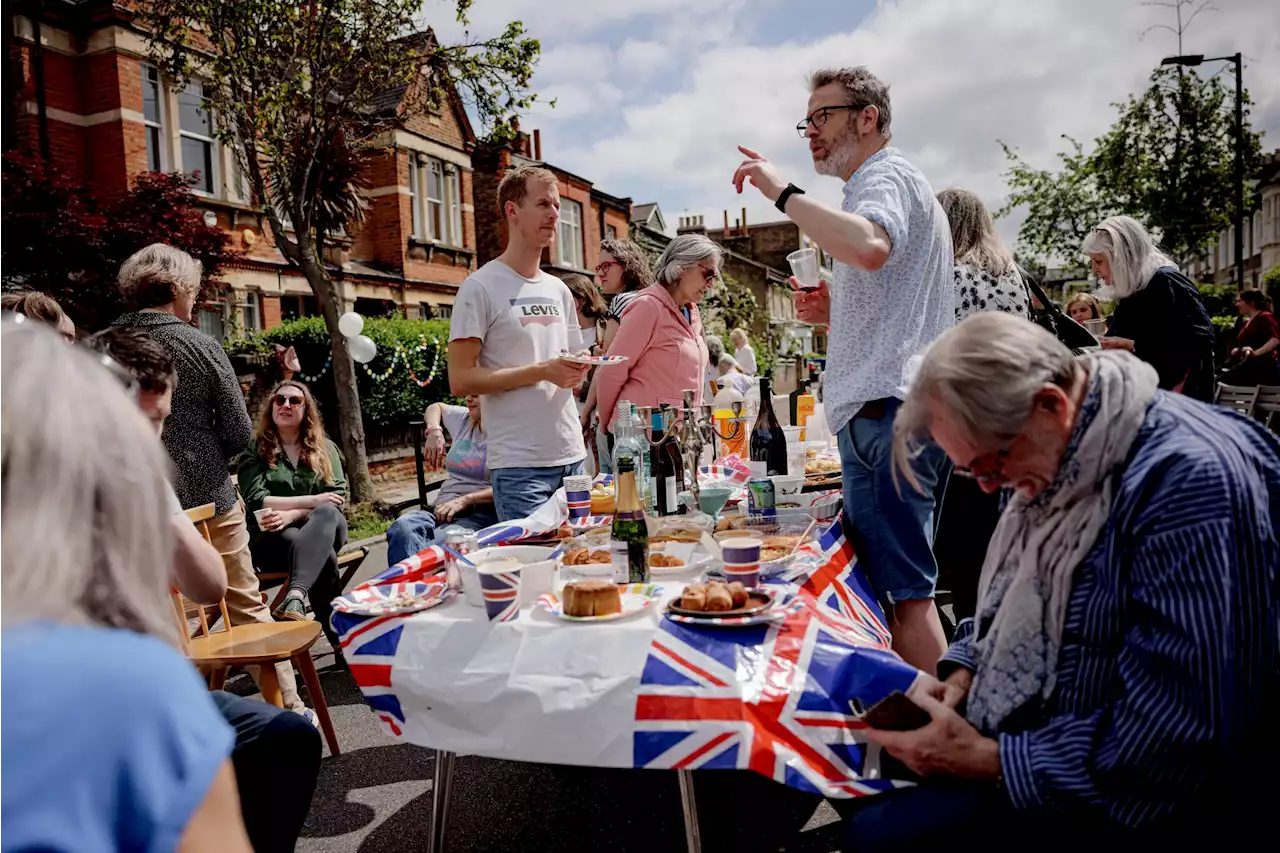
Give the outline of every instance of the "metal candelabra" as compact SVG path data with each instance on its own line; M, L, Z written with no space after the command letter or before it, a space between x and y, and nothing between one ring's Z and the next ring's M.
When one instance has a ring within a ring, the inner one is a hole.
M741 416L742 405L739 401L732 404L733 422L728 434L721 433L715 424L713 405L694 406L695 391L686 389L683 393L683 403L678 424L672 417L673 411L667 403L658 407L661 429L655 429L653 423L654 407L637 407L637 412L643 420L642 436L651 448L651 456L669 441L675 444L689 474L689 488L695 507L700 506L700 491L697 474L703 450L709 443L714 448L714 442L717 437L724 441L735 440L742 432Z

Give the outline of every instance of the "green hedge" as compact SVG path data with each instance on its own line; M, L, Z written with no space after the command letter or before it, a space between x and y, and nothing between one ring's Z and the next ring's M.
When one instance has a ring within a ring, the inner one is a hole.
M378 355L367 365L355 365L365 427L403 428L410 421L421 417L426 406L434 402L457 402L449 392L446 357L449 324L447 320L413 320L394 318L366 318L363 332L378 345ZM332 425L336 406L333 368L329 366L318 379L311 379L330 359L330 339L322 317L308 317L286 322L275 328L226 345L229 354L271 356L273 344L295 347L302 366L302 376L319 398L326 414L327 425ZM439 350L439 364L433 379L425 386L420 386L410 374L409 368L419 380L427 381ZM420 349L425 338L427 350Z

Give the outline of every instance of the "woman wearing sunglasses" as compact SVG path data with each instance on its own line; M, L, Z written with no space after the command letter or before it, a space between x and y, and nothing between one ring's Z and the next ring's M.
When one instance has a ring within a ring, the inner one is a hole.
M318 406L306 385L290 380L275 386L260 417L255 438L239 458L239 486L248 509L253 513L251 547L256 567L287 567L290 575L288 593L274 615L279 619L305 620L309 602L330 641L334 639L329 625L330 601L342 591L338 587L337 553L347 541L347 523L341 509L346 499L346 486L338 449L326 436Z
M643 290L627 308L626 319L609 349L609 355L625 356L628 361L598 370L596 381L601 419L611 432L618 402L624 399L640 406L681 405L684 390L694 390L696 403L701 405L706 385L704 378L708 355L697 305L719 282L722 253L718 245L703 235L685 234L672 240L655 265L656 284Z

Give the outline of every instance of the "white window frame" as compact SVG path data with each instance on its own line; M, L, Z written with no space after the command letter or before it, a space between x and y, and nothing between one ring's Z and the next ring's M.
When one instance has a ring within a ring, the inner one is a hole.
M409 171L408 175L409 187L409 194L411 206L411 233L414 238L419 239L424 237L422 211L420 207L421 195L419 184L421 177L421 171L416 154L411 153L409 159Z
M561 198L561 213L558 225L559 259L562 265L581 270L585 264L582 222L582 204L574 200Z
M167 172L168 162L168 143L165 127L167 91L159 71L156 67L147 63L140 63L141 83L145 94L146 87L155 85L157 120L147 119L145 112L145 104L142 113L144 129L148 142L154 137L157 163L153 169L149 155L147 166L149 171ZM153 81L149 75L155 76Z
M460 171L456 165L424 154L413 154L410 161L409 187L412 215L411 232L416 239L460 247L464 246L461 213L461 188ZM436 195L431 195L431 184L433 178L437 181Z
M446 210L444 170L442 161L436 158L429 158L424 173L423 196L425 218L431 238L440 242L446 242L443 233L446 223ZM432 177L437 181L437 195L433 196L431 192Z
M452 315L453 304L442 303L432 306L432 310L436 319L450 319Z
M246 335L254 332L261 331L263 327L262 320L261 297L260 293L253 291L236 291L237 298L235 309L238 313L238 318L242 333ZM248 318L252 315L252 321Z
M218 303L213 303L197 309L197 325L198 329L221 343L226 341L227 321L224 304ZM218 327L215 334L213 330L205 328L205 316L215 316L218 320Z
M447 235L442 239L448 244L459 247L463 246L463 234L461 218L461 180L460 171L455 164L443 162L443 184L446 202L444 212L447 217Z
M187 171L183 156L182 140L189 139L208 145L208 156L209 174L207 178L209 190L196 186L192 188L193 193L207 197L218 197L220 185L220 149L215 135L205 135L195 131L189 131L183 128L181 122L181 108L179 100L178 113L178 145L177 156L183 174L191 175L193 171ZM203 80L193 79L187 83L187 89L193 86L200 87L201 102L203 99ZM216 135L216 117L212 112L208 112L210 133ZM186 91L175 94L175 100L179 99Z

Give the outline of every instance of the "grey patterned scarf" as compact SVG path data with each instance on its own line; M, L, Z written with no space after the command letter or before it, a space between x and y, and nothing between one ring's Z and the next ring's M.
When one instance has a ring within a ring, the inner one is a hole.
M1016 494L1003 514L990 542L980 578L973 649L976 670L967 705L967 719L983 732L994 733L1005 718L1031 699L1047 699L1055 688L1057 663L1066 611L1077 568L1094 545L1105 524L1111 508L1115 469L1127 456L1159 385L1155 369L1126 352L1105 351L1080 358L1088 373L1088 387L1056 480L1032 500Z

